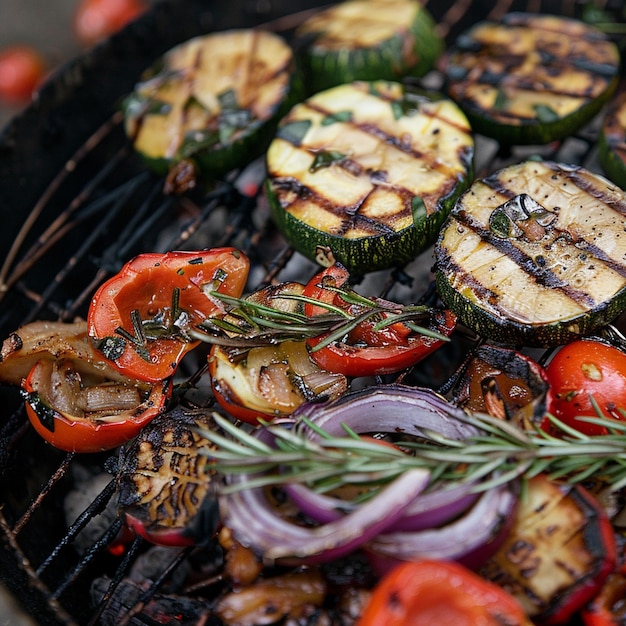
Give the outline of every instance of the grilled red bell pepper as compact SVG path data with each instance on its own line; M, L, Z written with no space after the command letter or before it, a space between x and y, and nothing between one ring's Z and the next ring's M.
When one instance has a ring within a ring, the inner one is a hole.
M115 374L108 375L105 367L99 376L83 370L80 359L65 358L57 359L42 358L33 367L23 384L27 415L36 432L55 447L65 451L84 453L97 452L114 448L134 438L143 427L163 412L172 391L171 379L153 383L129 379L124 381L114 378Z
M380 320L380 316L359 322L342 340L334 341L323 347L315 349L326 338L326 334L308 340L312 359L323 369L353 377L382 375L397 372L414 365L444 344L444 339L428 336L414 330L404 322L397 322L378 329L377 324ZM336 289L347 288L349 274L343 266L335 264L315 275L304 288L303 296L340 308L356 316L368 309L357 303L347 302ZM431 309L425 312L426 320L419 324L445 338L451 335L456 325L456 316L449 310ZM304 312L310 316L328 313L328 308L307 302ZM382 300L370 299L373 304L379 303L384 306L394 306Z
M479 624L486 626L498 626L506 624L521 626L531 626L519 603L501 588L481 578L475 573L456 563L425 560L404 563L393 569L376 587L356 626L399 626L424 625L451 626L472 626Z
M585 626L619 626L626 623L626 576L618 572L613 572L608 577L599 593L591 601L581 612L581 617L582 621Z
M250 263L245 254L233 248L217 248L204 251L187 251L139 255L124 266L121 271L102 285L93 296L88 315L89 334L102 354L126 375L143 380L154 382L170 377L185 354L198 345L185 331L209 317L223 313L224 307L218 299L211 295L212 290L239 298L245 286Z

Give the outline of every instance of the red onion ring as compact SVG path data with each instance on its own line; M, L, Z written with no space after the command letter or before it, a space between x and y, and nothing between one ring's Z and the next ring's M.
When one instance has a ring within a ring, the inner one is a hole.
M408 506L403 516L388 528L394 531L415 531L435 527L447 522L464 512L478 499L479 495L475 493L468 493L469 487L465 483L445 489L419 494L412 504ZM290 498L302 513L319 523L328 523L336 520L356 509L359 505L326 495L318 493L302 484L288 484L283 487Z
M507 484L482 493L478 501L464 516L443 527L414 532L396 532L380 534L367 545L375 567L382 573L402 561L424 559L454 560L472 569L477 569L502 545L512 523L516 506L518 502L516 484Z
M430 429L453 439L464 439L476 433L476 429L459 419L464 413L430 390L414 388L395 384L386 386L373 387L348 394L329 404L304 404L293 414L294 420L304 415L331 435L338 436L344 434L344 423L357 433L372 432L405 432L409 434L428 437L423 429ZM417 530L438 526L455 518L477 501L479 495L471 492L471 484L460 484L419 495L401 518L391 528L398 530ZM292 484L285 487L289 496L304 514L321 523L334 521L357 506L337 498L318 493L301 484ZM307 436L314 440L319 440L319 436L313 431L306 430Z
M238 541L260 553L265 560L273 561L282 559L286 563L294 560L319 563L334 560L353 551L380 533L402 515L409 504L428 484L430 472L420 469L407 471L364 505L342 518L318 527L304 527L287 521L278 514L267 500L264 490L260 488L246 489L220 497L220 508L224 524L231 530ZM245 485L245 476L232 481Z
M304 528L281 517L268 501L263 489L244 489L220 498L223 520L239 541L255 550L270 561L295 562L323 562L333 560L364 546L383 567L401 561L430 555L457 560L470 566L479 566L497 547L499 538L503 537L516 502L516 495L512 487L501 487L482 494L472 507L471 485L458 485L427 494L420 494L428 482L428 472L412 470L405 473L366 503L347 511L338 508L335 499L317 494L302 485L288 485L287 490L307 514L307 506L324 517L321 526ZM349 393L330 403L305 403L292 415L295 421L304 416L333 437L345 435L343 423L356 432L399 432L429 439L431 431L458 440L477 434L477 430L463 419L464 413L430 390L397 385L381 385ZM296 427L314 441L321 436L301 421ZM267 443L272 437L267 430L259 429L258 436ZM228 479L243 486L249 480L245 475ZM428 526L428 530L414 530L421 525ZM432 528L447 521L447 526ZM449 521L461 513L461 518ZM408 526L411 530L397 530Z

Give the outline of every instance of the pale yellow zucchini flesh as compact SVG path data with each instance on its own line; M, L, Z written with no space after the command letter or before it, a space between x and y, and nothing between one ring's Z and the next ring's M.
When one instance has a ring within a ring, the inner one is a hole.
M463 108L475 130L508 143L545 143L568 136L597 113L615 90L619 75L620 58L618 48L605 35L595 28L570 18L520 13L510 13L500 22L481 22L461 36L447 55L444 71L449 95Z
M626 194L604 178L579 167L546 162L529 161L500 170L487 178L476 181L460 199L441 232L435 250L437 266L437 284L442 297L467 326L484 336L505 342L532 345L553 345L590 331L616 317L626 307Z
M444 42L438 33L435 22L419 0L347 0L335 4L309 17L296 29L294 45L307 72L312 93L340 84L361 80L399 79L405 75L422 76L433 67L444 48Z
M324 91L295 106L281 122L278 132L267 153L268 187L274 217L292 246L314 259L317 246L328 246L336 257L351 270L367 271L408 261L433 241L438 228L458 195L470 183L474 143L466 118L457 106L449 100L407 94L398 82L355 82Z
M247 136L255 136L262 125L284 112L279 108L290 94L294 63L292 50L280 36L266 31L235 30L216 33L190 40L172 49L152 68L143 77L125 103L125 128L137 151L158 169L186 158L199 159L199 164L222 171L236 165L227 150ZM249 159L249 155L244 153L238 158ZM218 155L211 161L211 153Z

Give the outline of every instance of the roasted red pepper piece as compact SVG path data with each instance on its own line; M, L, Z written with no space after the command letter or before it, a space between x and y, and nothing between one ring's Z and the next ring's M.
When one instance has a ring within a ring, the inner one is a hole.
M95 381L91 375L81 375L81 362L65 358L56 360L42 359L34 365L23 384L27 415L36 432L55 447L65 451L84 453L97 452L114 448L134 438L143 427L164 411L172 392L171 379L152 383L129 380L125 383L105 378Z
M126 375L143 380L154 382L170 377L185 354L199 344L184 331L211 316L222 314L224 310L222 303L209 293L214 291L236 297L240 296L245 286L250 263L245 254L233 248L217 248L204 251L185 251L162 254L142 254L127 263L120 272L103 284L94 295L88 313L89 334L102 354Z
M581 618L585 626L619 626L626 623L626 575L615 572L609 575L602 588L592 601L581 611Z
M425 560L400 564L384 577L374 590L369 602L355 626L466 626L480 624L484 626L515 626L530 625L519 603L498 586L483 579L473 572L456 563Z
M444 339L427 336L413 330L406 324L397 322L381 328L375 327L379 319L368 319L358 324L340 341L334 341L323 347L316 349L318 345L326 339L327 335L322 335L308 340L312 359L325 370L340 373L350 377L383 375L397 372L414 365L444 344ZM360 313L360 305L346 302L336 290L347 287L349 276L347 270L339 264L335 264L315 275L304 288L304 296L356 314ZM427 316L427 321L420 324L433 332L446 337L451 335L456 325L456 317L451 311L431 309ZM305 306L305 313L310 316L328 313L328 308L308 303Z

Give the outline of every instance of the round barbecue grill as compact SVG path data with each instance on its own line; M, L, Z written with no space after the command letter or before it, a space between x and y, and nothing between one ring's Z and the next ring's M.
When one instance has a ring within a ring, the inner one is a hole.
M181 196L164 195L162 179L146 170L129 146L122 129L118 104L150 63L175 44L202 33L261 24L286 36L310 13L327 3L310 0L233 0L227 3L208 0L172 0L157 3L150 12L103 44L62 68L43 88L31 106L9 124L0 135L0 211L2 215L0 274L0 330L3 338L24 323L38 319L70 320L84 315L95 288L139 252L232 245L247 251L253 264L248 290L279 280L310 279L313 266L291 250L274 228L261 194L243 193L252 185L258 187L263 177L262 159L214 184ZM29 427L18 390L0 387L3 408L0 427L0 579L38 624L97 624L110 602L116 602L115 589L146 549L139 539L120 555L109 550L120 529L120 521L103 513L115 494L115 452L87 455L65 454L44 443ZM454 2L431 0L425 3L448 41L480 18L496 19L508 11L521 10L580 17L586 4L581 0L461 0ZM478 177L535 153L560 162L577 163L601 174L596 155L597 119L570 138L545 146L503 148L495 141L477 136L475 169ZM432 259L429 251L408 266L363 277L364 290L402 291L404 299L418 300L430 284ZM144 624L140 609L194 557L192 550L168 552L153 580L128 609L127 624ZM113 583L95 601L90 592L95 579L106 574ZM183 374L198 381L201 371L201 359L186 363ZM605 0L602 9L618 14L624 1ZM441 87L442 79L435 71L424 79L430 87ZM445 384L447 372L439 373L438 384ZM94 531L84 530L94 519L98 524ZM68 498L77 503L68 515Z

